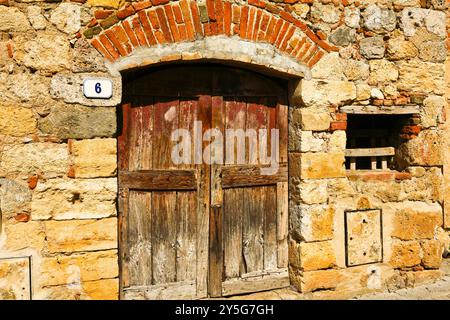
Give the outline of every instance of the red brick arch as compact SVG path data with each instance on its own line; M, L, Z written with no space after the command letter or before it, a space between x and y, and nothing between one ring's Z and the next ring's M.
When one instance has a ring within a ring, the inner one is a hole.
M288 55L303 65L311 67L321 59L325 52L336 51L337 48L329 44L318 36L303 22L281 8L259 0L249 0L248 4L240 5L221 0L206 0L205 5L193 0L181 0L177 1L163 0L152 0L132 3L104 20L84 34L91 39L91 44L106 58L113 63L123 57L131 56L136 48L150 47L175 43L194 41L208 37L220 35L231 37L237 37L241 40L257 43L268 43L284 54Z

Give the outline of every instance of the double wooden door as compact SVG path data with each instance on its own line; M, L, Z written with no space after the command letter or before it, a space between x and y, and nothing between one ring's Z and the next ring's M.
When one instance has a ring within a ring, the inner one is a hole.
M166 68L133 76L124 86L125 97L121 117L122 127L119 139L119 212L121 267L121 297L127 299L190 299L223 296L280 288L289 285L287 249L288 215L287 164L287 109L283 85L271 79L240 69L210 65L191 65ZM271 156L276 170L263 171L270 165L268 160ZM239 140L237 134L244 134L244 139Z

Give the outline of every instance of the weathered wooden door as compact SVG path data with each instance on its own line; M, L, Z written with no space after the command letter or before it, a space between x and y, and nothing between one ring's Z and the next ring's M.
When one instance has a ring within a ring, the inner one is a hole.
M212 65L192 65L171 67L134 75L124 85L124 103L122 109L122 128L119 141L119 209L121 265L121 297L127 299L186 299L228 295L279 288L289 284L287 269L287 109L284 89L281 84L263 76L239 69ZM183 161L175 160L174 156L179 155L180 141L174 138L173 133L180 129L190 138L183 145ZM270 164L268 156L280 155L276 160L276 170L263 173ZM230 133L251 133L242 140ZM278 135L271 135L271 129L277 129Z

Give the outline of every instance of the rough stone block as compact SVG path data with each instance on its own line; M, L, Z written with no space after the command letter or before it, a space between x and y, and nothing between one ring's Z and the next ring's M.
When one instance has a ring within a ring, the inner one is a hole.
M300 215L300 233L302 237L306 241L322 241L329 240L333 239L334 233L334 222L335 210L333 206L327 205L315 205L311 206L305 205L301 205L298 210Z
M57 29L68 34L74 34L80 30L81 26L81 6L77 4L71 3L62 3L52 11L50 18L50 22L55 25Z
M331 117L328 112L321 112L313 108L298 108L293 111L293 121L301 126L301 129L305 131L324 131L329 129L330 125Z
M360 80L364 80L368 78L369 76L369 66L366 62L350 59L349 59L345 61L345 65L344 72L348 80L353 81Z
M425 26L429 32L431 32L442 37L446 37L446 16L444 12L439 11L420 8L405 8L401 14L401 21L400 25L405 35L409 37L414 36L418 28Z
M45 245L45 238L46 236L44 227L42 223L34 221L22 222L12 222L11 220L4 224L4 227L2 235L2 239L0 243L0 251L8 252L12 252L27 249L32 249L38 251L42 251Z
M424 201L433 201L437 202L442 203L444 196L444 182L443 175L441 169L436 167L433 167L425 170L421 176L415 176L411 179L404 180L402 183L403 189L403 194L399 200ZM412 171L414 172L419 171L416 169Z
M330 178L334 178L345 177L345 169L344 167L345 157L343 153L306 153L301 155L301 163L300 167L301 173L300 175L302 179L313 179Z
M365 38L360 41L360 51L363 56L368 59L379 59L384 57L385 51L385 44L382 36L373 36L375 37Z
M399 164L406 167L407 166L415 165L422 166L439 166L443 164L443 144L442 133L437 130L425 130L420 132L417 138L409 140L406 142L400 145L397 151L396 158Z
M116 215L117 181L115 178L105 178L101 179L52 179L38 183L33 193L31 208L33 219L41 219L45 220L51 218L59 220L70 219L87 219L108 217Z
M104 7L108 8L117 9L121 7L124 3L124 1L122 0L88 0L87 3L92 6L95 7Z
M300 93L302 101L305 106L316 107L327 107L331 105L337 105L356 98L356 87L354 83L347 81L335 81L313 80L308 81L304 79L301 83Z
M309 242L311 243L304 242L300 244L300 263L302 271L310 271L324 269L332 268L336 265L336 261L334 249L332 241L323 241L319 242Z
M299 150L302 152L321 152L325 151L326 145L325 140L321 138L315 136L315 134L311 131L301 131L299 135L300 135L300 143Z
M117 300L119 297L119 279L106 279L102 280L84 282L82 285L84 292L90 299L95 300Z
M328 199L327 185L327 181L323 180L311 180L309 181L303 181L299 184L299 188L300 198L302 203L309 204L320 204L326 202Z
M442 208L438 203L431 204L411 202L401 207L399 207L392 217L393 221L393 228L391 236L402 240L429 239L433 239L437 228L442 224Z
M31 109L27 108L18 107L14 107L0 106L0 135L23 136L30 135L36 132L36 120L33 113Z
M0 212L4 217L8 217L19 213L30 212L31 193L26 183L19 181L7 179L0 179Z
M422 264L425 268L430 269L437 269L441 266L442 260L442 244L437 240L430 240L426 241L423 241L421 244L423 253Z
M383 59L379 60L372 60L369 62L370 66L370 72L369 83L375 85L378 83L383 83L397 80L399 76L399 73L394 63Z
M316 79L339 80L345 80L344 71L344 65L345 61L344 61L339 57L339 53L335 52L329 54L325 56L316 64L314 66L311 71L312 77Z
M380 8L380 7L374 4L370 4L364 11L362 15L364 19L364 26L369 30L378 33L385 33L390 32L394 30L396 26L397 18L395 12L389 9L384 8Z
M111 138L109 139L93 139L89 140L73 141L71 147L71 152L73 156L73 165L74 177L79 178L110 177L116 175L117 165L117 146L116 139Z
M335 289L338 285L341 279L341 275L339 270L321 270L317 271L302 272L301 280L301 284L300 289L302 293L312 292L318 290L330 290Z
M397 84L399 90L429 94L433 93L439 95L445 94L444 65L428 62L423 62L417 59L412 59L407 61L399 61L397 64L399 72L399 78Z
M67 284L79 285L83 282L104 279L114 278L118 276L118 258L116 250L108 250L110 251L87 252L88 253L73 254L69 256L59 256L42 258L41 264L40 268L41 272L38 283L43 287Z
M117 300L119 296L118 290L119 284L118 286L119 281L117 278L113 279L105 279L81 282L78 278L75 278L75 282L70 284L50 286L37 289L35 297L36 299L45 300ZM74 278L72 275L70 279ZM76 270L75 268L70 270Z
M411 41L407 41L402 38L394 38L387 41L387 58L391 60L397 60L410 59L416 57L418 54L418 50L416 46Z
M341 153L345 151L346 147L347 138L346 137L346 132L343 130L337 130L332 133L329 140L328 147L328 151L332 153Z
M0 161L0 174L11 174L15 173L26 174L32 174L37 172L41 172L48 175L55 174L60 176L66 174L68 169L69 161L67 146L66 144L46 143L29 143L27 144L15 145L4 149L2 157Z
M74 252L98 250L104 250L117 248L117 218L107 218L109 219L91 220L50 221L45 222L48 245L48 250L53 253L60 252Z
M4 31L21 32L28 30L30 27L30 25L25 14L20 11L19 9L14 7L0 6L0 21L2 22L0 25L0 31Z
M115 108L103 107L92 107L65 105L60 105L52 108L51 113L46 117L40 120L38 125L40 130L46 134L53 134L63 139L71 138L74 139L88 139L96 137L112 137L116 132L117 124Z
M359 28L360 26L360 22L361 18L360 13L360 9L358 8L346 7L344 10L344 21L347 26L351 28Z
M62 71L70 68L72 58L70 48L70 43L65 36L58 33L45 33L37 37L35 37L24 42L18 42L21 44L17 49L16 59L22 62L26 66L33 69L41 71L46 74L50 74Z
M401 268L412 267L421 264L421 256L420 258L421 248L419 242L415 241L409 241L405 242L397 242L392 245L392 251L390 260L390 264L395 268Z

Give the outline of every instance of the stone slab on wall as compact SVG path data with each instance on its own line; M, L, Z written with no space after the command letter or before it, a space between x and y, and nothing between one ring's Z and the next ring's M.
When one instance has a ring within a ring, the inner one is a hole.
M20 257L18 258L0 258L0 300L31 300L31 292L30 257Z

